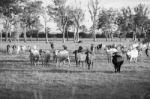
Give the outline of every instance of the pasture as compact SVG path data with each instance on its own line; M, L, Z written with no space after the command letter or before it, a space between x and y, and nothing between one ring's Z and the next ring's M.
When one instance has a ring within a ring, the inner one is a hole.
M94 67L89 71L86 66L82 67L76 67L74 59L73 51L80 45L89 47L93 42L90 40L83 40L83 43L77 44L73 43L73 41L66 42L65 44L70 52L71 64L70 68L67 64L59 67L55 67L56 63L52 62L49 63L49 66L42 67L41 62L39 66L31 66L29 60L29 54L9 55L5 53L7 42L0 43L0 99L150 99L150 58L146 57L145 53L143 52L142 56L139 58L137 63L128 63L125 58L125 62L122 67L120 73L114 73L114 68L112 64L107 62L106 54L104 50L98 51L96 55L97 59L95 60ZM22 42L18 43L12 42L8 44L31 45L36 44L40 48L46 49L50 49L50 45L42 41L35 41L31 42L24 43ZM117 44L121 43L127 45L132 42L128 41L130 40L120 42L116 40L112 42L110 41L106 42L105 40L100 40L94 43L99 45L99 43L106 44L113 44L113 43ZM59 41L53 41L56 49L62 49L63 42Z

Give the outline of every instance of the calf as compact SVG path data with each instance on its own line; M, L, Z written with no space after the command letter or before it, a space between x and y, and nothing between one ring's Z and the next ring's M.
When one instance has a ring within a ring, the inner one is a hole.
M114 66L115 72L120 72L121 67L124 62L124 61L123 57L116 52L117 53L113 53L112 58L112 62Z

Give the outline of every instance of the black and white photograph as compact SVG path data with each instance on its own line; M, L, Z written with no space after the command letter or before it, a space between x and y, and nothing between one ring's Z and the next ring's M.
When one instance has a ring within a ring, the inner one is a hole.
M150 0L0 0L0 99L150 99Z

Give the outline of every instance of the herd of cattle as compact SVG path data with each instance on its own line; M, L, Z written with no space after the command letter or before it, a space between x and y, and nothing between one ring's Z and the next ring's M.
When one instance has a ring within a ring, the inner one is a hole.
M12 55L13 54L15 53L16 54L29 52L29 58L32 65L39 65L39 61L43 62L42 63L42 65L47 66L51 58L53 62L56 62L56 66L60 65L63 61L64 64L66 60L68 61L69 65L70 66L71 66L70 59L70 53L73 53L76 64L76 66L79 66L81 62L82 63L82 67L85 63L89 70L92 66L93 68L94 61L96 60L97 52L103 50L106 52L106 57L107 55L108 62L112 62L114 66L115 70L115 72L120 72L120 69L125 60L123 56L124 55L125 55L127 60L129 60L129 62L133 62L131 61L137 62L137 58L143 54L142 52L144 52L148 58L149 56L148 51L150 50L150 46L149 43L144 44L139 42L134 43L127 46L120 44L107 45L101 44L95 45L93 44L89 47L78 46L78 49L77 49L72 52L68 51L67 46L65 45L63 45L63 49L61 50L55 49L54 45L55 44L51 42L50 45L50 49L48 50L44 50L46 49L39 48L35 45L31 46L19 45L12 45L8 44L6 47L7 49L7 53Z

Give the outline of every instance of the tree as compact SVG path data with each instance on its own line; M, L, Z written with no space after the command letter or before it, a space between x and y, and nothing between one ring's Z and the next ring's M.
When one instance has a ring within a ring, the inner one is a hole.
M117 23L119 27L119 31L122 32L121 34L119 35L124 37L125 35L125 41L126 39L126 35L129 33L133 33L134 35L134 30L133 32L134 28L133 30L134 26L133 16L131 10L131 9L132 8L129 7L121 9L121 13L123 14L118 15L118 16L116 20L116 24Z
M66 0L54 0L53 3L55 5L49 5L48 8L48 14L54 21L55 22L57 23L58 28L61 32L63 35L63 40L62 38L64 44L65 42L65 35L67 23L71 20L69 14L70 16L70 13L71 11L69 6L65 6Z
M148 7L144 6L146 5L140 4L134 8L135 15L134 16L134 21L136 29L135 30L137 35L140 35L137 37L141 37L139 36L143 33L145 38L146 38L146 34L145 29L147 29L143 27L145 27L145 24L148 20L148 13L149 15Z
M48 40L48 32L47 28L48 30L47 23L49 20L47 17L48 17L47 12L48 14L48 7L42 7L42 8L41 12L42 10L41 15L43 17L44 21L44 29L46 36L46 43L50 42Z
M94 41L96 41L96 37L95 30L97 27L96 28L97 22L96 23L97 19L97 18L100 7L99 6L100 3L99 0L95 0L95 3L94 0L91 0L91 1L88 6L89 12L91 16L92 24L92 32Z
M116 18L115 14L116 16L116 12L114 11L112 10L114 9L111 9L107 10L103 10L99 13L98 20L98 24L97 28L100 29L100 27L103 31L105 35L106 39L107 42L107 38L108 36L112 38L110 39L113 40L113 36L117 29L118 29L118 26L115 22Z
M26 39L26 31L27 29L31 31L35 29L36 28L38 27L36 26L40 26L40 21L39 23L40 19L39 21L40 15L42 12L42 6L41 8L42 4L42 1L33 1L31 2L27 2L26 5L22 6L22 8L23 10L21 15L20 15L22 23L25 25L23 25L24 31L24 39ZM32 34L34 33L30 32L30 40L32 40ZM38 22L39 25L37 25ZM37 34L38 36L38 33Z
M81 26L81 23L84 19L84 14L82 9L80 8L76 8L72 10L72 11L73 20L75 28L74 35L74 42L79 41L79 30Z
M5 22L6 20L5 27L7 31L6 32L6 39L5 39L7 42L8 38L8 33L12 34L10 33L11 31L10 32L11 28L13 22L14 14L17 14L21 12L19 5L20 4L24 2L26 2L26 0L1 0L0 3L0 13L3 18L4 16Z
M148 8L141 4L140 4L134 8L134 12L133 13L130 7L126 8L124 8L122 9L123 17L120 19L122 19L122 23L119 25L123 28L125 27L126 34L130 32L131 34L132 32L133 38L134 42L135 41L137 37L137 34L139 38L141 34L141 33L145 33L144 34L146 37L146 33L144 28L147 21L148 21L148 16L147 18L148 12Z

